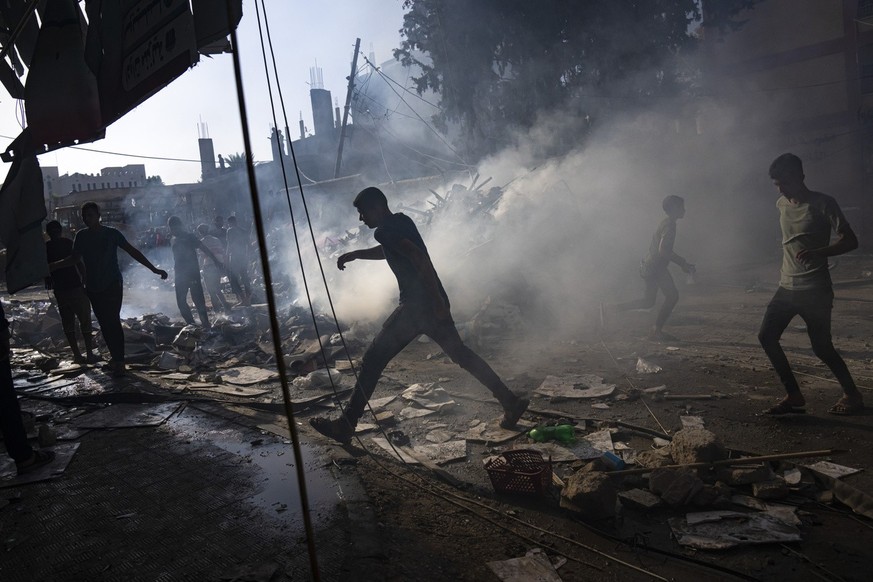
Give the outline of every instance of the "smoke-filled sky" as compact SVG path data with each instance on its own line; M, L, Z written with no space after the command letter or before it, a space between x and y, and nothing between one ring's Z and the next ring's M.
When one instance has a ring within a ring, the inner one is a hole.
M118 153L193 160L189 162L167 161L110 155L69 148L40 156L41 166L59 166L60 173L97 173L104 167L143 163L149 175L160 175L167 184L195 182L199 180L198 121L206 123L217 154L233 154L243 150L231 55L219 55L212 58L202 57L199 63L157 94L108 128L106 138L82 147ZM309 96L310 68L317 64L323 71L324 88L329 90L342 108L356 38L361 38L361 51L367 55L373 50L377 63L392 58L391 51L399 45L403 11L401 0L381 0L366 2L355 0L332 0L328 11L321 3L302 0L266 0L266 9L290 127L296 130L301 111L306 127L313 128ZM268 139L272 122L255 10L255 0L243 0L243 16L238 31L248 113L256 162L272 158ZM0 97L0 146L4 149L20 131L21 105L4 93Z

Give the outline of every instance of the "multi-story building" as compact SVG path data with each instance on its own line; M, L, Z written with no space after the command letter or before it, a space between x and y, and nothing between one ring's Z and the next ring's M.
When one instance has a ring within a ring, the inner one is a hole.
M745 135L757 134L774 155L788 150L802 157L810 184L836 196L865 246L873 244L873 66L873 0L764 0L739 16L745 22L739 30L723 36L704 30L707 61L710 71L712 98L717 102L731 104L740 114ZM764 173L770 159L761 159ZM737 146L726 138L725 147Z

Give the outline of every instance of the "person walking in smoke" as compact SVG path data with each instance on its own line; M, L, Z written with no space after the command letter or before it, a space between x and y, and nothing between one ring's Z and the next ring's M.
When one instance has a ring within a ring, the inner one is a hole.
M74 240L72 254L66 258L48 264L51 272L83 262L85 267L85 289L111 356L107 367L115 377L126 374L124 337L120 319L120 313L123 297L123 278L118 264L117 249L121 248L138 262L165 280L168 276L167 272L157 268L136 248L131 245L119 230L100 224L100 208L95 202L85 202L81 208L81 216L87 228L78 231Z
M764 412L771 415L804 412L805 401L780 343L781 335L796 314L805 321L812 348L816 356L828 366L842 387L844 395L827 411L832 414L847 415L857 414L864 409L863 399L844 361L833 346L831 334L831 320L834 295L827 258L843 254L858 248L858 240L836 201L823 193L812 191L806 187L801 158L787 152L775 159L769 169L769 175L780 194L776 204L779 211L783 254L779 287L767 307L758 336L760 342L787 392L785 398ZM837 239L831 243L831 231L836 232Z
M413 221L407 215L392 212L382 191L370 186L359 193L353 203L359 213L359 218L368 228L375 229L374 236L379 245L368 249L357 250L341 255L337 261L338 268L343 271L347 263L356 260L386 260L397 279L400 293L399 305L384 323L382 328L364 354L356 385L342 415L335 419L320 417L310 419L310 424L320 433L343 444L350 441L381 374L387 363L420 334L426 334L434 340L452 360L470 373L491 391L505 411L500 426L512 429L527 408L530 400L511 392L487 363L463 343L452 319L448 298L431 261L425 245Z
M229 313L231 309L231 305L225 296L221 288L221 279L222 273L217 264L212 261L207 261L205 257L201 257L200 265L203 282L210 297L213 309L225 313ZM210 234L210 230L207 224L201 224L196 228L202 244L211 251L213 255L217 257L226 255L224 246L218 238Z
M663 332L663 327L678 301L678 292L668 267L671 262L678 264L684 272L691 274L695 272L695 266L673 251L677 230L677 221L685 216L684 198L671 194L663 200L662 207L667 216L659 225L653 236L648 253L641 263L640 273L645 283L645 296L641 299L619 304L614 306L615 311L624 311L634 309L647 309L655 306L658 289L662 292L665 298L651 331L650 338L654 340L676 341L675 338Z
M249 246L249 237L246 231L238 225L236 216L231 216L227 219L226 242L226 261L232 290L238 298L238 305L246 306L251 305L251 287L248 274L249 264L248 254Z
M93 336L90 304L82 284L83 265L81 261L77 265L54 270L46 279L46 287L52 289L55 296L63 330L72 351L74 364L95 364L99 359L93 352ZM73 240L62 236L62 227L60 222L54 220L47 223L45 230L50 240L46 242L47 261L52 262L68 258L73 252ZM84 357L79 348L75 330L76 319L78 319L85 349Z
M189 290L202 326L207 329L211 327L209 322L201 278L197 250L202 251L213 263L218 268L223 268L223 265L207 246L202 243L195 235L185 230L181 219L177 216L171 216L168 220L168 227L173 238L172 243L172 249L174 260L174 286L177 305L184 320L190 325L194 324L193 314L187 300Z

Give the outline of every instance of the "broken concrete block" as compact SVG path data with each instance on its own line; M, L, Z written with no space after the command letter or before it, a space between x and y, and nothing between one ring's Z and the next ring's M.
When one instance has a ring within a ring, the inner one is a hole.
M669 447L663 447L665 448L643 451L637 453L635 459L637 465L644 468L656 468L661 467L675 463L670 453Z
M661 499L652 493L643 489L633 489L618 493L618 497L623 506L642 511L647 511L662 505Z
M697 506L724 506L730 504L733 492L727 484L718 481L715 485L711 485L705 484L702 490L693 497L691 503Z
M560 506L580 514L583 518L594 519L600 519L614 516L617 497L617 489L613 479L603 472L577 472L568 479L561 493Z
M185 362L185 360L179 356L171 352L167 352L163 352L158 360L157 365L160 369L167 370L176 370L179 366Z
M760 499L782 499L788 496L790 492L786 483L781 479L775 479L752 484L752 489L753 496Z
M669 469L659 468L652 472L649 479L649 487L651 491L659 495L663 501L672 506L679 506L689 503L703 488L703 483L690 469Z
M714 433L702 428L687 428L679 431L674 435L671 445L671 454L676 463L683 464L706 462L711 462L727 458L727 451Z
M726 467L718 471L718 479L730 485L745 485L774 479L775 475L768 464L763 464L754 466L732 467L734 468Z

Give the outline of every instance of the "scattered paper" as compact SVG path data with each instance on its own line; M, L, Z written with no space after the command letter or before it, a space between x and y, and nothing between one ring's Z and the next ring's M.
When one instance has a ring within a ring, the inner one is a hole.
M636 365L636 372L643 374L648 374L659 373L664 369L658 365L653 363L642 358L638 358Z
M602 378L589 374L569 375L560 377L551 375L547 376L535 392L540 395L573 399L599 398L609 396L615 391L615 384L605 384Z
M794 526L786 523L766 513L745 513L730 511L709 511L711 512L690 513L684 518L671 518L667 520L679 544L685 546L706 550L722 550L742 545L795 542L801 540L800 531Z

